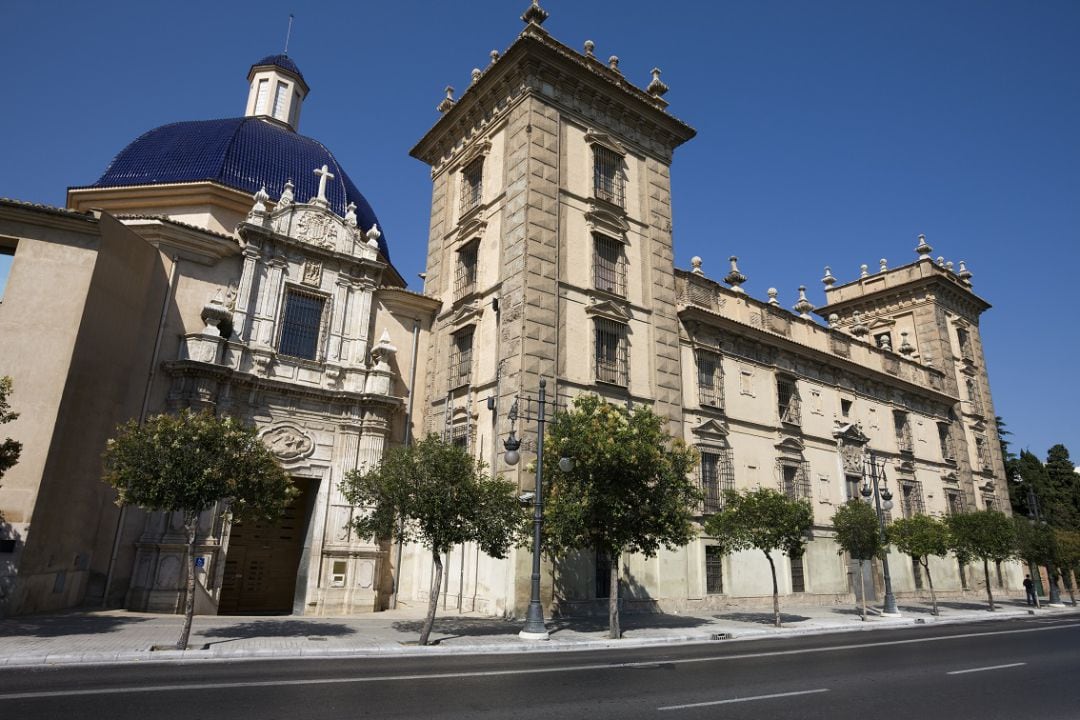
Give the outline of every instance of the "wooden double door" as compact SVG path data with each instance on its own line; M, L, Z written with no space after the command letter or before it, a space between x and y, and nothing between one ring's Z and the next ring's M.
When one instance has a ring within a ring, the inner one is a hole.
M309 480L293 479L300 492L276 521L269 522L250 519L234 523L231 529L218 610L219 614L288 614L292 612L298 573L310 512L314 482Z

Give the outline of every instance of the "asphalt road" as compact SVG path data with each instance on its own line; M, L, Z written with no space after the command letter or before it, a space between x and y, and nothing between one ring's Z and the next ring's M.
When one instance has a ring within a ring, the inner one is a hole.
M64 718L123 720L189 720L207 718L306 720L369 718L481 719L648 718L691 720L700 718L929 720L1080 719L1080 621L1039 619L832 635L604 651L336 660L314 659L0 669L0 706L3 716L25 720Z

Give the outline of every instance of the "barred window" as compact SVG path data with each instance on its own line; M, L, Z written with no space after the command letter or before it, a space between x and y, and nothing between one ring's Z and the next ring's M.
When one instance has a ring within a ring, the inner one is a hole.
M805 558L804 554L801 553L790 556L791 576L791 589L793 593L801 593L805 592Z
M901 498L901 507L904 518L910 518L918 514L924 514L925 510L924 508L923 497L921 482L912 480L904 480L900 482Z
M699 397L699 404L703 406L719 408L723 406L722 364L720 356L707 351L699 350L695 352L697 368L697 381Z
M958 515L964 512L962 496L959 490L945 490L946 506L948 515Z
M470 328L452 335L452 349L450 361L450 383L451 387L467 384L470 380L471 374L473 342L474 330Z
M778 461L781 491L790 498L795 500L810 499L811 495L809 467L806 461L782 460Z
M719 511L722 506L724 490L734 490L734 468L730 448L711 448L701 451L701 488L704 496L703 509L704 513L714 513Z
M898 448L900 452L912 453L914 449L908 414L902 411L894 411L893 415L894 419L894 425Z
M454 290L454 301L474 292L477 278L478 254L479 242L473 241L458 251Z
M962 328L957 328L956 332L957 336L958 344L962 358L968 360L972 359L970 338L968 332Z
M795 380L785 377L777 377L778 413L781 422L799 425L801 420L800 401Z
M937 423L940 447L943 459L947 460L951 460L955 459L955 453L949 426L947 423Z
M459 214L463 215L480 204L482 192L483 157L473 161L462 170L461 201Z
M966 386L972 414L983 415L983 410L982 403L977 381L973 378L966 379Z
M992 466L989 448L985 437L980 435L975 437L976 452L980 470L990 470Z
M278 345L278 352L284 355L309 360L318 360L326 297L318 294L292 287L286 287Z
M603 318L596 318L595 323L595 343L596 377L598 381L624 386L628 384L627 333L627 325Z
M605 200L621 207L625 206L624 189L624 177L622 172L623 160L619 154L607 148L599 146L594 146L594 191L595 197Z
M923 570L921 563L918 558L913 556L912 559L912 567L915 589L919 590L923 589L924 586L922 570Z
M450 443L455 446L468 451L469 445L469 427L467 423L463 422L452 426L450 432Z
M597 551L595 557L595 597L598 599L605 599L610 597L610 577L612 566L612 560L607 553Z
M593 265L594 283L596 288L622 296L626 296L626 267L622 242L601 234L594 234L594 261Z
M706 594L723 594L722 562L723 556L720 546L705 546Z

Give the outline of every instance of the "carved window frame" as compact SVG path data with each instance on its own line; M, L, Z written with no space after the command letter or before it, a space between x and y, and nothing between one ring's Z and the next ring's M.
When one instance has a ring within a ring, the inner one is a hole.
M626 159L627 153L623 145L605 134L589 131L585 137L592 150L593 172L592 197L625 210L626 204L627 169Z
M314 362L321 363L326 361L326 344L328 339L330 320L333 314L333 296L297 283L285 282L281 293L275 331L274 349L281 356L294 359L303 362ZM281 349L286 329L286 313L289 307L288 300L290 295L322 300L314 357L310 358L285 352Z

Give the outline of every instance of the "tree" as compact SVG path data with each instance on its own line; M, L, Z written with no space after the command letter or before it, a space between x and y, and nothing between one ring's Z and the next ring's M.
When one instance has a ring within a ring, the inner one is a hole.
M1047 477L1045 467L1036 455L1026 450L1021 450L1019 457L1013 462L1008 484L1013 514L1031 516L1033 510L1029 506L1029 490L1034 492L1043 508L1054 504ZM1014 481L1018 475L1022 478L1022 482L1018 483Z
M1017 556L1028 564L1036 589L1041 589L1037 567L1042 564L1047 567L1049 580L1052 584L1056 583L1056 570L1058 563L1054 530L1044 522L1037 523L1032 519L1015 516L1013 518L1016 537L1016 544Z
M998 440L1001 454L1006 473L1006 478L1011 478L1015 471L1015 464L1018 457L1008 448L1012 443L1005 438L1013 434L1007 428L1006 423L1001 416L995 416L995 422L997 429Z
M22 447L21 443L10 438L6 438L0 444L0 478L9 469L17 463ZM18 418L19 414L11 411L8 399L13 389L13 380L8 376L2 376L0 380L0 424L5 424Z
M117 504L132 504L149 511L178 512L182 514L187 537L187 573L185 595L185 620L175 648L186 650L194 612L195 566L195 544L200 514L222 500L237 521L249 517L275 518L297 492L274 457L258 437L254 428L244 427L234 419L184 410L178 415L160 415L151 417L142 425L133 420L118 427L116 437L108 441L104 457L105 474L103 479L118 490Z
M353 526L359 535L388 540L396 533L402 542L418 542L430 551L434 565L428 610L419 640L421 645L427 645L434 621L442 582L442 556L458 544L475 542L482 551L495 558L503 558L511 546L523 538L526 516L515 495L513 483L487 475L485 463L474 459L463 449L431 435L416 444L388 449L377 468L347 472L341 485L347 501L367 509L353 520Z
M1011 519L1003 513L993 510L978 511L951 515L947 519L950 541L950 549L962 558L977 558L983 561L985 583L990 612L995 610L989 574L989 562L1004 562L1016 556L1016 541L1015 528Z
M763 552L768 560L772 576L773 592L774 625L781 628L778 587L773 553L782 552L790 558L801 554L806 541L806 535L813 524L813 512L808 501L794 499L767 487L741 493L731 490L724 492L724 505L720 512L708 518L705 523L705 533L715 537L725 553L751 549L757 549Z
M647 405L638 405L632 410L605 402L595 395L577 396L570 411L555 413L548 435L549 452L545 454L544 472L549 481L545 498L544 537L545 548L557 558L570 551L590 548L611 558L609 605L609 636L614 639L621 637L619 614L619 560L624 553L639 553L652 558L661 546L671 549L687 545L697 535L693 525L693 509L702 499L690 473L696 462L696 453L666 430L667 420L656 415ZM564 473L558 466L561 455L573 458L573 469Z
M893 521L888 530L889 541L896 546L899 551L912 557L926 571L932 602L932 612L935 616L939 614L929 561L930 556L944 557L949 551L949 529L944 521L922 514L917 514L909 518L901 518Z
M863 571L864 561L883 556L886 548L882 542L879 521L875 510L868 504L857 499L852 499L837 509L832 518L832 523L836 533L836 542L841 547L840 554L846 552L852 558L858 560L860 581L862 585L861 598L861 619L866 621L865 578Z
M1074 529L1080 527L1080 474L1076 473L1074 463L1070 458L1068 449L1063 444L1055 444L1048 452L1045 468L1047 488L1045 497L1041 493L1039 497L1043 518L1053 526L1065 529Z
M1074 578L1080 570L1080 531L1055 529L1054 534L1058 560L1072 604L1076 606L1076 601L1074 589Z

